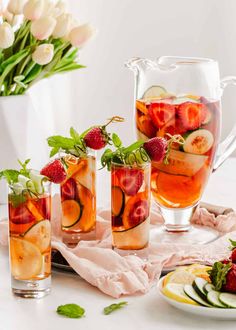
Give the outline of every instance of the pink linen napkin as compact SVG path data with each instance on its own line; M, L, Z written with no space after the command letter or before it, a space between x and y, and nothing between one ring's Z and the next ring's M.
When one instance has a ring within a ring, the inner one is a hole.
M163 267L168 268L196 262L211 264L216 260L225 258L229 253L228 244L229 246L228 238L236 240L236 212L231 212L226 215L215 216L203 208L198 209L193 218L192 222L199 225L209 226L220 232L221 237L212 243L205 245L194 245L166 244L155 242L150 242L149 247L149 260L145 261L136 256L121 256L111 249L110 210L99 209L97 213L97 229L96 227L97 240L93 241L82 241L74 248L70 248L61 242L60 221L60 217L61 213L59 196L55 195L53 199L52 242L52 247L60 251L63 256L75 271L83 278L91 284L97 287L103 292L113 297L117 298L123 295L131 295L141 293L146 293L160 276ZM157 207L153 206L151 213L151 222L152 226L164 222ZM0 221L0 244L7 245L7 221Z

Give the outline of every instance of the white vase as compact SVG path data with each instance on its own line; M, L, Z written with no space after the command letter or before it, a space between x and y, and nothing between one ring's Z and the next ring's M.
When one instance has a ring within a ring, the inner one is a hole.
M19 168L18 159L22 161L31 158L30 167L37 169L39 169L48 161L48 149L46 139L52 132L46 132L43 126L43 121L47 119L42 117L33 106L30 96L27 93L26 95L2 97L0 97L0 157L0 170L8 168ZM6 183L2 180L0 184L0 204L7 202L7 190Z

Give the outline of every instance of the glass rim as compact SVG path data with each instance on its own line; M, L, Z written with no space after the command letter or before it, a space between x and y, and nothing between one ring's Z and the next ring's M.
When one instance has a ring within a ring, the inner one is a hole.
M197 65L208 64L219 63L214 59L202 57L198 57L178 56L170 56L166 55L168 56L162 56L157 58L157 62L158 64L162 64L161 61L166 59L167 60L177 60L171 65Z
M111 162L111 166L112 165L119 167L132 168L143 169L147 167L151 167L151 162L146 162L142 164L138 164L136 163L132 165L128 164L124 164L116 162L112 160Z

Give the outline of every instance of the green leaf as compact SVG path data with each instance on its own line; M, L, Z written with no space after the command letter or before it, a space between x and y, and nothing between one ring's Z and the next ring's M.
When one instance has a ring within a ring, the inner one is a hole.
M64 304L66 305L61 305L57 307L57 313L60 315L67 316L65 317L72 318L79 318L83 317L85 313L85 309L80 306L76 304Z
M59 152L60 148L56 147L54 147L51 149L50 156L51 157L55 156L58 152Z
M232 265L230 262L226 264L224 264L221 262L215 262L211 270L209 271L208 272L213 285L214 285L216 290L219 291L220 291L223 285L226 284L226 276Z
M123 150L124 154L130 153L131 152L137 149L142 146L144 142L142 141L136 141L136 142L132 144Z
M73 149L74 147L74 140L71 138L64 137L59 135L55 135L57 136L52 136L47 139L48 145L51 147L55 147L66 150Z
M71 63L71 64L66 65L60 68L55 70L54 72L53 70L53 73L57 73L71 71L83 68L86 68L86 66L75 63Z
M114 145L116 148L120 148L122 146L122 142L118 135L115 133L113 133L112 136L112 141Z
M236 246L236 241L234 241L231 239L229 239L229 240L231 244L231 245L230 249L234 249Z
M18 206L26 201L26 193L23 192L19 194L13 194L15 193L9 194L9 200L14 208L18 207Z
M79 134L72 126L70 129L70 135L73 140L74 140L75 144L81 144L81 139Z
M15 83L21 87L25 88L26 90L27 86L28 85L26 85L21 81L25 79L25 76L23 75L18 75L20 76L15 76L13 80L15 81L13 82L17 82Z
M11 169L7 169L0 172L0 179L5 178L8 183L9 184L10 184L14 183L18 181L18 177L20 173L19 171Z
M37 78L42 71L42 67L40 65L36 64L35 64L29 73L26 77L24 81L25 84L29 83Z
M121 302L119 303L115 303L110 305L106 307L105 307L103 311L105 315L109 315L110 314L116 310L120 309L127 305L129 303L125 302Z

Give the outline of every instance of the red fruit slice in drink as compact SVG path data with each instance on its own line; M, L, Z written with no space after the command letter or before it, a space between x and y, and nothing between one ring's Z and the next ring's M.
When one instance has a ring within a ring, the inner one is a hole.
M51 211L51 201L49 197L43 197L38 200L37 201L37 206L42 214L43 214L43 219L47 219L50 220L51 216L50 209Z
M145 220L149 215L149 205L147 200L147 196L146 192L142 192L130 198L125 206L124 212L123 215L123 224L126 230L127 229L128 229L136 226Z
M161 102L157 103L152 103L149 108L149 114L154 124L157 128L160 128L164 126L170 119L174 117L175 113L175 106L173 105Z
M15 224L26 224L34 221L35 219L33 215L26 206L25 204L21 204L21 205L15 208L10 205L9 209L10 221L14 223Z
M129 196L132 196L136 194L142 186L144 177L142 170L136 169L122 168L124 169L119 169L116 171L116 175L119 181L120 186L125 193Z
M188 130L193 130L199 128L205 120L207 116L208 110L205 104L199 103L185 102L178 106L177 114L181 121L184 127Z
M69 178L61 187L61 190L62 200L65 200L76 199L76 183L74 179L73 178Z
M153 125L152 119L148 116L142 115L144 116L140 116L137 120L137 126L138 128L141 132L142 133L149 138L155 137L157 128Z

